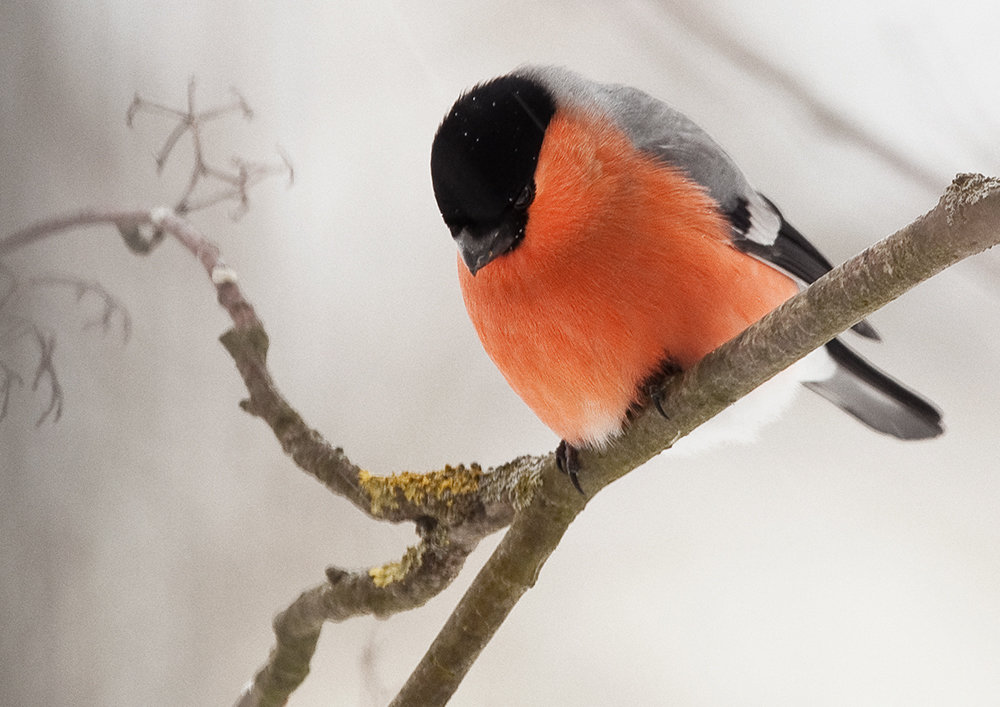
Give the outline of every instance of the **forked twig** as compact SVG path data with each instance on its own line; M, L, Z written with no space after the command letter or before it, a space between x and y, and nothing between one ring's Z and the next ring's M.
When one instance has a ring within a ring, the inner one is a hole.
M204 110L197 110L195 99L195 81L192 76L188 84L186 110L175 109L136 95L126 114L126 122L131 128L138 113L144 112L168 117L178 121L155 156L158 173L162 171L173 150L185 133L191 136L193 151L193 163L186 187L173 210L180 215L207 208L226 201L236 200L237 205L230 215L236 220L245 214L249 205L249 189L268 177L279 174L287 174L290 185L293 181L294 173L287 155L279 148L281 163L277 165L252 162L238 157L231 157L229 169L219 168L208 161L202 135L202 128L206 123L238 113L248 120L252 119L253 112L244 97L232 88L233 100L223 105ZM210 194L197 198L194 192L207 183Z

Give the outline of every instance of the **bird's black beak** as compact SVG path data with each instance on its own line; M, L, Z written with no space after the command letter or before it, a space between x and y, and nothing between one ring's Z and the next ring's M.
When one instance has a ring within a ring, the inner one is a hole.
M508 224L503 224L499 227L481 230L464 227L453 229L452 233L462 258L472 275L476 275L478 271L498 257L507 253L519 242L522 230L513 228Z

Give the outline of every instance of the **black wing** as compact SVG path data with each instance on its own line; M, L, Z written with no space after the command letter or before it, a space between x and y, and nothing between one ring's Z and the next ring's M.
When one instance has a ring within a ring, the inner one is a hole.
M746 198L739 199L735 207L726 214L734 228L734 245L742 251L775 265L805 283L810 284L832 269L833 265L796 229L788 223L774 204L761 194L762 206L772 212L762 219ZM880 340L880 336L872 325L863 319L852 328L857 334L873 340Z

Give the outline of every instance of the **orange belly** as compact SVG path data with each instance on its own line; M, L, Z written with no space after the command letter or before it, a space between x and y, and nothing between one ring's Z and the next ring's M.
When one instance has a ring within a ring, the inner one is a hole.
M639 398L639 387L667 360L685 369L798 291L796 283L782 273L732 247L728 223L702 188L633 149L626 139L611 126L596 126L584 116L557 116L549 125L535 177L537 196L530 209L526 234L519 246L472 276L459 258L460 282L466 306L484 347L512 387L547 426L572 445L600 445L619 431L628 408Z

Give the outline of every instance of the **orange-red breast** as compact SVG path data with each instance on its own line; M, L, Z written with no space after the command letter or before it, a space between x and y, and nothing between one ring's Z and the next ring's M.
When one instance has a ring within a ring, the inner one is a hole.
M459 278L467 310L486 351L514 389L546 425L571 446L599 446L620 431L630 407L642 401L645 385L664 370L687 368L830 269L830 263L750 184L728 155L698 126L665 104L634 88L594 83L562 68L531 66L478 85L461 96L440 124L431 151L433 189L442 215L459 249ZM879 371L835 338L824 347L829 360L821 378L805 384L873 429L908 440L941 434L940 414L931 404ZM864 321L854 328L863 336L878 338Z

